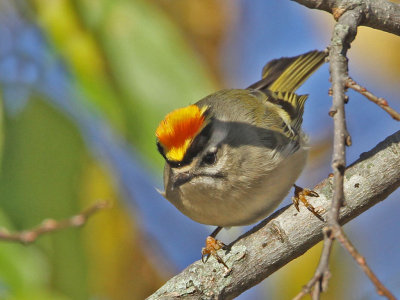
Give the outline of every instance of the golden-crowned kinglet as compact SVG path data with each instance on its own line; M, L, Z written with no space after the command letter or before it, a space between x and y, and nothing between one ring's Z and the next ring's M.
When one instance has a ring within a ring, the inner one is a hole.
M200 223L225 227L251 224L269 215L286 196L303 169L307 155L305 136L301 128L304 105L307 95L296 95L295 90L324 62L326 52L312 51L295 57L272 60L263 68L261 80L244 89L225 89L209 95L196 103L169 113L157 128L156 133L158 150L166 161L164 172L165 197L184 214Z

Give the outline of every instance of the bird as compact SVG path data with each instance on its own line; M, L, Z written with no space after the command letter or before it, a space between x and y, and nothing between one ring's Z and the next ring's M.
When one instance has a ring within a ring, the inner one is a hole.
M199 223L217 226L216 230L207 238L202 254L208 256L212 254L227 267L215 252L225 245L214 238L223 227L241 226L252 224L265 218L272 213L288 194L306 164L308 148L307 136L301 128L303 119L304 105L308 95L297 95L295 92L311 74L315 72L325 61L328 52L315 50L301 55L271 60L263 67L261 79L245 89L224 89L211 94L193 104L172 111L161 121L155 132L157 149L165 159L164 174L164 190L161 194L186 216ZM314 191L302 189L295 185L296 196L293 200L297 210L299 201L303 202L310 211L320 218L319 214L307 201L304 196L319 196Z

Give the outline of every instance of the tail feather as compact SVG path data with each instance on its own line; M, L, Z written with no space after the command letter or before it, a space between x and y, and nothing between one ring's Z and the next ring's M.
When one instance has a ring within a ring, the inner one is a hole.
M263 69L261 80L248 87L248 89L255 89L263 92L266 96L266 100L276 106L275 110L279 115L288 128L289 133L295 131L299 131L302 123L302 117L304 110L304 105L308 95L298 95L294 93L314 71L315 72L324 62L327 53L315 50L298 56L292 57L286 57L273 60L267 63Z
M309 76L321 66L325 59L326 53L317 51L313 51L303 55L298 56L293 62L293 63L286 67L272 84L268 88L269 90L274 91L278 91L293 92L299 88ZM264 69L268 72L268 64Z
M298 56L292 57L286 57L273 60L267 63L263 69L262 74L262 79L247 88L254 89L263 90L267 89L274 92L293 92L301 86L307 78L323 64L327 54L326 52L314 50Z

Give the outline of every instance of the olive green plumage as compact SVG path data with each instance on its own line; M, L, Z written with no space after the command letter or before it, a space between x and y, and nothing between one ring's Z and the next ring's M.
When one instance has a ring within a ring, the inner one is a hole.
M193 140L182 162L166 162L164 172L165 197L183 213L197 222L224 227L251 224L265 217L273 211L285 197L300 174L306 162L307 148L304 134L301 129L304 107L308 95L297 95L294 91L324 62L326 52L312 51L295 57L272 60L263 68L261 80L244 89L225 89L209 95L195 104L205 112L207 124Z
M298 95L294 93L305 81L308 77L320 67L324 63L327 53L320 51L312 51L295 57L275 59L269 62L265 65L262 71L262 79L247 88L261 91L267 96L266 100L276 105L277 112L286 126L281 127L286 135L291 136L292 131L300 131L304 109L304 105L308 95Z

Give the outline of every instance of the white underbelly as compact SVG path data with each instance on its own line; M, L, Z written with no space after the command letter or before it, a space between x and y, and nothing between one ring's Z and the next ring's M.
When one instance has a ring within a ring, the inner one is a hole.
M182 197L182 202L178 205L174 204L186 215L192 219L200 223L225 227L246 225L254 223L266 217L272 213L287 195L289 191L297 179L305 165L307 153L305 149L300 149L295 153L288 157L266 176L261 176L259 180L260 182L257 189L237 190L233 187L231 191L226 193L225 197L216 197L206 190L193 193L189 190L187 191L190 197Z

